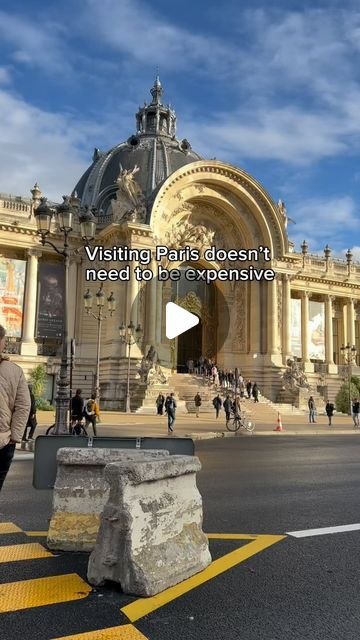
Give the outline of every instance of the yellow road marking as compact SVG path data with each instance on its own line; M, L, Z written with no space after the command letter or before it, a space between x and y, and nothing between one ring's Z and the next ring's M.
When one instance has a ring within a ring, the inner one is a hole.
M143 634L132 625L124 625L95 631L53 639L54 640L147 640Z
M15 611L30 608L84 599L93 589L76 574L65 574L62 575L15 582L2 584L0 586L0 613Z
M29 537L47 537L48 533L47 531L24 531L25 534Z
M212 562L210 566L203 571L168 589L155 596L148 598L141 598L121 609L130 621L134 622L197 587L203 584L267 548L285 538L287 536L279 535L258 535L256 539Z
M0 546L0 563L13 562L15 561L37 559L40 558L53 557L53 554L46 550L43 546L38 543L31 543L27 544L21 544L5 546Z
M12 523L6 522L4 523L0 523L0 534L6 534L22 532L22 531L19 527Z

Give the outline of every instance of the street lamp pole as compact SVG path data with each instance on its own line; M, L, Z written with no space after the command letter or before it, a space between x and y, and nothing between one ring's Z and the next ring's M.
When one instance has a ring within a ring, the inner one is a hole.
M352 413L352 408L351 389L352 369L352 365L356 357L357 351L355 346L348 343L347 345L342 345L340 349L342 354L344 358L345 365L347 366L348 380L348 412L350 416Z
M96 400L99 406L100 400L100 360L101 338L102 321L107 319L108 316L103 315L103 310L105 303L105 295L103 289L103 284L101 284L100 288L96 294L96 300L98 312L95 315L91 310L93 301L93 297L89 289L87 291L84 295L84 304L87 315L91 315L97 322L97 345L96 368L95 390ZM116 308L116 302L112 291L107 299L109 315L112 316Z
M64 303L62 345L62 352L56 400L55 424L54 435L59 435L68 433L67 413L69 409L68 353L68 305L70 250L68 238L73 228L73 219L74 213L79 213L78 202L75 197L63 196L63 203L55 208L55 215L59 230L63 235L63 248L59 249L56 245L47 238L50 233L54 209L49 206L46 198L42 198L39 205L34 213L37 225L38 233L41 237L41 244L50 246L56 253L62 257L64 266ZM94 215L89 211L83 211L79 217L81 237L88 244L95 236L96 223Z
M126 328L123 322L119 328L119 332L120 338L122 343L126 345L128 349L127 372L126 396L125 399L125 413L131 413L130 398L130 376L131 354L131 349L132 345L137 344L141 341L142 337L142 329L140 325L135 328L134 324L131 320L129 324Z

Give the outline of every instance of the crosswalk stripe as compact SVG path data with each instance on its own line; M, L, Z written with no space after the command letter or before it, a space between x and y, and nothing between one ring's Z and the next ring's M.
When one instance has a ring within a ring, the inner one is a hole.
M54 640L147 640L143 634L132 625L123 625L95 631L53 639Z
M73 573L29 580L0 584L0 613L10 612L30 608L54 604L79 600L85 598L93 589L77 575Z
M12 562L24 560L29 560L42 558L53 557L53 554L45 549L41 544L37 543L30 543L26 544L21 544L5 546L0 546L0 563Z
M21 529L13 523L9 522L3 522L5 523L0 523L0 534L8 534L22 532L22 529Z

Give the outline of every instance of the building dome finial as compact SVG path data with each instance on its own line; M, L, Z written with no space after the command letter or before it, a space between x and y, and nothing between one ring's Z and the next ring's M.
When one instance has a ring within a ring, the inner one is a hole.
M153 98L152 103L153 104L161 105L161 98L163 94L163 89L160 80L158 72L153 86L150 91L151 94Z

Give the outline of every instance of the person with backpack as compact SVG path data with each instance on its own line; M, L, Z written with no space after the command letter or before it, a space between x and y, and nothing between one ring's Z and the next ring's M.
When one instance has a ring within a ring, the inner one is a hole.
M200 395L198 391L194 398L194 400L196 416L198 419L199 415L200 407L202 403L202 400Z
M84 414L86 422L85 429L91 424L93 429L94 436L97 437L96 424L100 416L99 411L99 407L96 401L96 395L93 393L89 399L85 403Z
M36 404L35 397L33 393L33 385L28 383L29 395L30 393L31 406L29 415L25 429L22 437L22 441L25 442L29 440L33 440L33 436L37 425L36 412ZM27 438L27 431L29 428L29 438Z
M222 405L222 401L219 394L217 394L217 395L213 400L213 405L215 409L216 414L216 418L220 417L219 416L220 410Z
M175 399L174 394L172 391L167 397L165 403L165 408L168 418L168 435L172 434L175 421L177 405Z
M310 396L308 401L309 415L309 423L315 423L316 421L315 422L316 409L315 402L312 396Z
M331 402L330 404L329 399L326 404L325 409L327 416L328 416L329 426L332 426L332 419L334 412L334 406Z
M354 428L359 428L360 426L359 416L360 410L360 403L358 398L354 398L352 402L352 415L354 424Z

